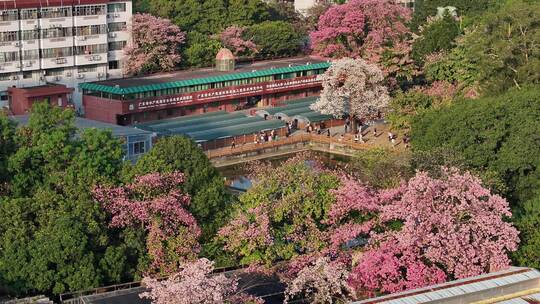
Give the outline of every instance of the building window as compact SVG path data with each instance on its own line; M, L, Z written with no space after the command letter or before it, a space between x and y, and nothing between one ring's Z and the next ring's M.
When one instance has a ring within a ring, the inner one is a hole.
M19 33L16 31L12 31L8 32L0 32L0 42L7 42L18 41L19 39Z
M14 76L17 76L17 74L13 73L3 73L5 74L0 74L0 81L5 81L12 80L13 75Z
M118 60L114 60L116 61L109 61L109 70L115 70L120 68L120 65Z
M75 27L75 35L78 36L96 35L101 34L105 34L107 33L107 29L106 25L89 25L91 26L87 26Z
M41 18L59 18L68 17L72 16L72 11L71 7L53 7L51 8L42 8L41 11Z
M22 20L33 19L37 19L38 17L38 9L22 9L20 15Z
M127 29L127 25L126 22L115 22L113 23L109 23L108 26L109 32L113 32L124 31Z
M98 65L85 65L83 66L79 66L77 67L78 71L78 73L93 72L97 72L98 70Z
M32 72L23 72L23 79L31 79L32 77Z
M19 19L18 14L18 10L3 10L5 11L0 11L0 21L14 21Z
M76 46L75 49L75 55L86 55L102 53L106 53L107 51L107 44L97 44L99 45L94 45Z
M23 53L23 60L35 60L39 59L39 50L24 50Z
M136 155L145 153L145 143L144 141L142 142L135 142L133 145L133 154Z
M72 47L66 47L62 48L41 49L43 59L44 58L49 58L64 57L73 55L73 51Z
M46 69L45 72L45 76L62 76L64 74L65 70L64 68L58 68L54 69Z
M19 59L19 52L4 52L0 53L0 63L7 62L11 62L20 60Z
M106 14L106 6L104 5L92 5L88 6L78 6L74 8L73 12L74 12L73 16L80 16L97 15L101 15Z
M68 37L72 36L72 32L73 32L71 27L69 27L63 28L59 27L57 28L44 29L40 32L42 32L42 38L51 38Z
M30 40L39 39L39 31L37 30L26 30L21 32L22 34L22 40Z
M108 13L123 12L127 11L126 10L126 4L124 3L115 3L111 4L108 4Z
M109 51L114 51L121 50L126 46L127 42L125 41L115 41L113 42L109 42L108 45Z

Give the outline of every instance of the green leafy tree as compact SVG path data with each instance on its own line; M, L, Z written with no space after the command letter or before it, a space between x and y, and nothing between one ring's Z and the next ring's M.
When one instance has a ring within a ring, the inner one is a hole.
M135 175L142 175L153 172L166 173L170 173L176 171L182 172L185 176L186 180L181 186L182 191L188 194L192 197L192 201L188 209L194 215L202 230L202 242L208 241L209 239L223 223L227 215L228 206L233 198L228 192L224 185L223 179L219 173L212 165L204 153L192 140L182 136L163 137L158 141L149 152L142 156L128 174L128 179Z
M399 152L381 148L373 148L356 154L352 160L352 164L353 173L357 175L360 180L375 188L384 189L398 186L403 181L408 180L414 172L410 168L410 155L405 152Z
M316 163L308 164L304 156L298 156L283 163L274 169L271 165L255 164L254 169L254 186L240 197L230 222L219 230L219 239L223 241L225 250L235 255L242 264L264 264L269 266L276 260L287 260L305 253L315 253L327 246L323 230L325 226L322 222L335 199L329 190L337 188L339 181L336 176L326 171Z
M258 55L264 58L289 56L298 54L299 53L304 42L304 37L296 30L292 24L282 21L267 21L252 26L247 29L245 33L246 38L251 39L260 48Z
M201 67L212 66L215 60L215 56L221 47L221 43L217 40L209 37L201 33L197 32L191 32L188 36L188 47L184 51L184 57L186 58L186 62L187 66L196 67Z
M229 24L244 25L248 25L257 24L264 21L269 20L271 16L269 11L268 6L265 1L257 0L228 0L228 20Z
M451 83L456 83L465 86L470 86L475 84L480 77L479 74L480 73L477 58L473 58L467 54L467 51L464 47L462 42L458 42L458 46L454 48L446 53L430 56L424 63L424 71L426 78L430 81L445 81Z
M513 1L496 11L487 13L482 19L479 25L466 34L464 38L465 55L478 63L480 82L485 91L491 94L496 94L512 87L520 88L527 84L540 84L540 53L537 48L540 43L540 25L538 21L540 17L540 2L528 3L521 1Z
M526 88L522 90L513 90L503 95L496 97L486 97L472 102L467 100L453 104L447 107L426 112L413 122L412 129L412 140L413 148L417 150L429 151L441 147L446 147L462 155L468 167L480 171L488 170L496 173L505 183L508 187L511 202L518 204L530 199L536 189L540 188L540 151L537 146L540 139L540 125L538 121L540 114L540 90L536 88Z
M8 160L11 155L15 152L16 148L16 144L14 140L15 130L15 123L8 119L6 115L0 113L0 195L4 192L3 188L7 187L7 183L10 179L10 175L8 171Z
M17 294L35 293L58 294L63 292L89 288L133 279L139 269L138 264L145 256L137 249L139 241L127 241L123 235L108 229L105 214L89 193L96 182L115 183L122 164L123 151L118 140L112 137L110 132L91 130L77 134L73 125L74 115L72 111L49 106L43 102L33 106L28 125L18 129L15 138L17 149L9 158L9 171L13 178L10 183L9 192L0 203L0 269L2 284Z
M472 19L490 9L498 6L501 1L495 0L478 0L474 1L464 0L415 0L413 19L411 23L411 28L416 30L420 26L425 23L428 17L437 15L437 7L446 7L451 6L456 8L459 16L466 16Z
M387 120L390 122L392 129L405 130L409 129L413 118L424 111L431 108L435 102L435 98L424 93L418 90L410 90L406 92L399 92L390 100L390 107L391 111L387 114Z
M515 216L514 224L520 232L520 236L521 242L518 251L514 253L513 258L514 262L521 266L536 268L540 268L540 195L537 195L523 204L523 208Z
M420 38L415 41L413 45L412 56L418 62L423 62L426 55L427 55L441 51L446 51L453 48L455 39L461 32L459 22L454 19L448 12L442 18L434 20L423 27Z

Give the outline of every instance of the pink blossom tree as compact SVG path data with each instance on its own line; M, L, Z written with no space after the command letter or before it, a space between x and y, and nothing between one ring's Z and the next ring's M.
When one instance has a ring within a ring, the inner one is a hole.
M378 293L391 293L445 282L446 278L445 272L434 264L429 265L424 262L416 247L401 247L398 241L394 240L390 240L377 245L363 253L358 263L353 269L349 278L349 284L354 288L357 293L369 296L372 296Z
M258 47L253 41L244 39L243 35L246 28L235 25L231 25L222 32L220 33L219 38L224 47L229 49L233 52L235 56L252 56L258 52Z
M443 169L442 177L433 179L426 173L420 172L406 183L394 189L381 191L376 201L371 200L365 189L354 182L348 182L335 192L338 198L330 213L339 215L342 224L335 229L337 235L346 235L352 237L359 234L369 235L370 240L366 251L361 254L357 264L351 272L350 283L358 293L371 295L377 293L396 292L442 282L448 279L458 279L502 269L509 265L508 253L517 249L518 231L504 219L511 216L507 202L502 197L491 194L489 190L483 187L479 179L468 173L460 173L455 169ZM349 211L343 206L351 206ZM362 224L356 229L357 222Z
M341 117L347 114L354 118L360 119L365 118L371 119L377 116L378 111L388 106L390 98L387 89L383 83L384 79L383 72L375 65L369 63L362 59L343 58L333 61L330 67L322 76L322 83L323 89L319 99L312 105L312 109L337 117ZM354 132L357 126L353 125Z
M159 71L170 71L181 62L180 47L185 41L185 33L181 31L179 27L173 24L170 20L146 14L133 14L131 29L132 33L132 43L127 45L124 50L127 57L124 66L124 73L128 75L133 75Z
M119 187L113 187L99 186L95 188L93 193L96 200L101 203L111 216L110 226L116 228L135 227L142 227L147 233L146 240L148 253L151 259L149 272L174 273L182 262L196 258L200 247L197 240L201 233L194 217L184 208L190 204L190 197L178 190L178 186L184 182L184 174L177 172L168 174L154 173L136 177L133 183Z
M412 67L414 61L410 58L411 48L411 34L406 24L411 20L411 11L391 1L385 0L351 0L344 4L330 7L320 18L316 29L310 33L311 45L315 54L325 57L340 58L344 57L363 58L372 63L376 63L383 67L386 75L393 74L403 71L410 70L410 74L404 76L409 77L416 72Z
M297 275L288 285L285 293L286 297L285 303L297 296L307 299L310 303L321 304L336 303L351 299L353 292L347 281L349 273L344 265L338 262L333 262L327 257L321 257L311 264L299 271Z
M424 173L419 173L407 183L395 189L386 191L380 195L384 206L379 219L384 222L400 221L404 224L394 236L403 248L418 248L420 256L433 263L442 266L449 277L458 279L507 268L510 263L508 253L517 249L518 231L512 224L505 221L511 214L508 203L504 198L493 194L483 186L480 180L469 173L460 173L455 169L443 169L443 176L437 180Z
M212 274L214 267L214 263L206 259L200 259L196 261L184 264L180 267L179 271L165 280L159 280L148 277L143 278L143 284L150 290L139 295L140 297L151 299L153 304L167 304L171 303L180 304L209 304L214 303L249 304L264 304L262 300L245 294L238 291L238 279L235 277L229 278L222 274Z

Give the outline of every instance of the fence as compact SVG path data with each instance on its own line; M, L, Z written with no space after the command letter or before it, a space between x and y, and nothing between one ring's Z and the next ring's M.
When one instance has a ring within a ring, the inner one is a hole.
M363 150L368 148L370 144L362 143L357 143L349 136L345 137L341 140L337 138L314 134L303 134L282 138L278 140L257 144L251 143L239 146L205 151L206 154L209 159L220 158L229 156L246 154L263 150L302 143L320 143L324 144L345 146L355 150Z

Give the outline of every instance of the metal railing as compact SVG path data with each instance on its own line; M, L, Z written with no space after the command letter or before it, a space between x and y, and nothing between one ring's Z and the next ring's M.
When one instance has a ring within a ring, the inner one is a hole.
M271 148L273 148L301 143L319 143L339 145L348 147L357 150L361 150L369 148L370 144L366 143L355 143L352 137L347 136L342 139L338 138L315 134L300 134L273 141L255 144L255 143L246 144L241 146L223 148L205 151L206 155L210 159L249 153Z

